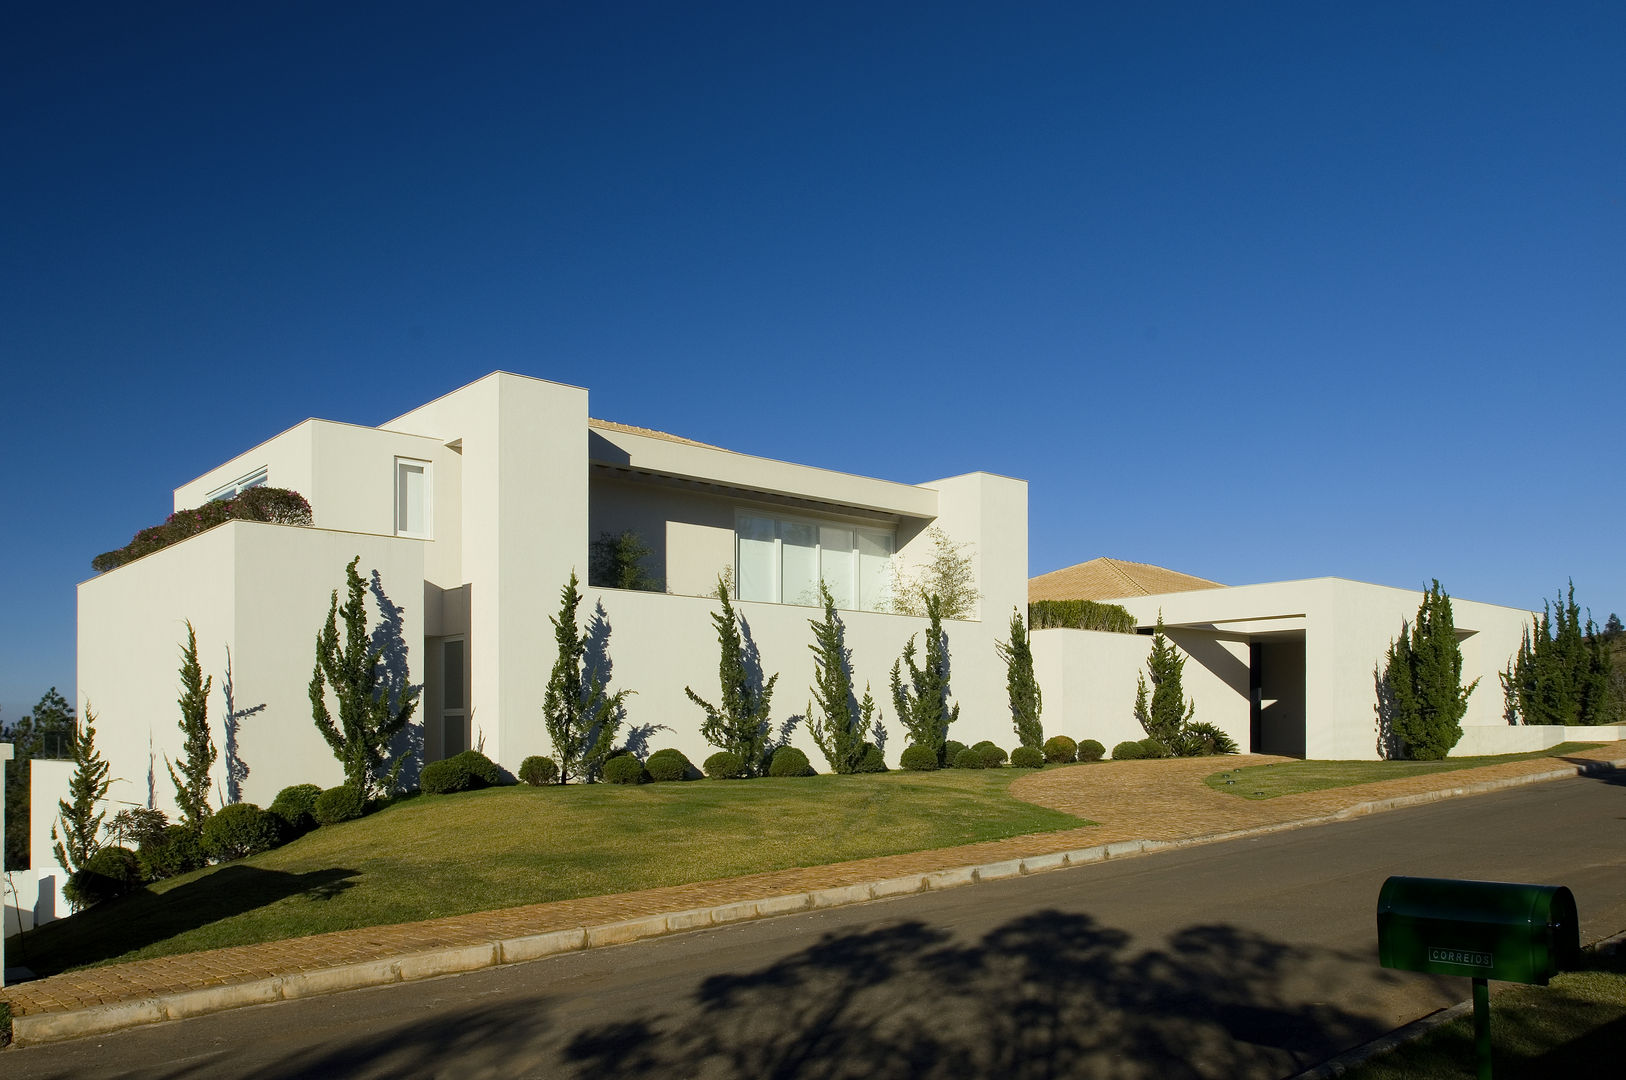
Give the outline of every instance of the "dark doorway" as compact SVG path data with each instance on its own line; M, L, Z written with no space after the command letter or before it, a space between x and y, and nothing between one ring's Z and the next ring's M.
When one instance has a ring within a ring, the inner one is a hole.
M1257 753L1304 757L1306 752L1305 705L1305 643L1302 636L1257 638L1250 643L1250 751Z

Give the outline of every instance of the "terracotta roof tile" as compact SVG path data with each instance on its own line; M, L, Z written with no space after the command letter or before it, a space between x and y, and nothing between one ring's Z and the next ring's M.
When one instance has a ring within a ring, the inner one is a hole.
M1031 578L1029 582L1029 601L1074 599L1104 601L1136 596L1225 587L1219 583L1149 564L1102 557Z

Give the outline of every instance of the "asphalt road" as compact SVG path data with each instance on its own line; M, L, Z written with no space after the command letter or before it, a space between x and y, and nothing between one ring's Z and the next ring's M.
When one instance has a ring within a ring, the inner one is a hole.
M1383 971L1376 963L1375 904L1381 881L1393 873L1563 883L1577 896L1584 943L1626 931L1626 783L1578 778L1264 837L830 911L785 917L458 976L247 1009L91 1039L0 1053L5 1079L375 1077L814 1078L1283 1077L1467 995L1468 980Z

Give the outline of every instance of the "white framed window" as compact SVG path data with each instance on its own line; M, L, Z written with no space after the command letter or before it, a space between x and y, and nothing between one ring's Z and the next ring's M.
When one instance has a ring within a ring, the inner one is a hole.
M395 462L395 531L396 535L430 539L433 508L431 478L431 463L424 460L396 457Z
M241 477L209 493L205 501L225 501L234 498L243 491L266 485L268 481L268 469L263 466Z
M881 611L889 598L890 565L895 546L895 532L834 522L739 511L736 516L736 555L735 578L739 599L813 606L820 605L819 582L826 584L838 609Z
M442 757L450 757L470 748L468 701L468 681L466 639L460 637L444 638L441 644L441 713Z

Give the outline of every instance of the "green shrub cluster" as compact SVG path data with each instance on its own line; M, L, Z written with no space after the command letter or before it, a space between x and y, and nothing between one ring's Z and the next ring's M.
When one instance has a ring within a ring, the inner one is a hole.
M1081 762L1096 762L1102 760L1105 753L1105 747L1099 741L1092 739L1085 739L1077 744L1077 760Z
M987 767L985 759L976 749L964 748L957 753L953 760L953 767L959 769L982 769Z
M267 851L279 844L282 838L281 818L251 803L237 803L223 807L205 819L201 827L200 841L203 852L212 858L221 861L237 859Z
M145 880L155 881L177 876L200 868L207 863L197 830L183 824L166 826L157 836L151 837L140 845L137 854L140 873Z
M729 751L720 751L711 755L704 761L702 768L706 776L713 779L735 779L744 777L746 773L744 760L741 756Z
M1140 741L1142 757L1146 759L1157 759L1171 756L1168 746L1156 738L1149 737Z
M227 501L212 501L199 507L176 511L164 523L139 531L125 547L97 555L92 560L92 569L102 572L118 567L233 519L308 526L312 524L312 512L308 500L292 490L264 486L250 489Z
M645 782L648 778L643 762L629 752L607 759L602 768L602 778L605 782L615 784L639 784Z
M559 767L551 757L532 755L524 758L517 777L523 782L532 786L542 786L555 784L559 777Z
M930 747L916 744L906 747L900 758L900 765L903 769L913 771L936 771L939 767L936 752Z
M1045 758L1043 752L1037 748L1026 746L1017 746L1010 754L1010 764L1015 768L1035 769L1042 768L1045 763Z
M425 766L420 775L420 789L429 794L446 794L462 792L497 785L502 776L496 764L479 751L469 750Z
M1044 600L1030 602L1028 606L1028 627L1030 631L1051 628L1079 629L1132 634L1136 629L1135 620L1128 610L1119 605L1086 600Z
M799 749L791 746L781 746L773 753L768 772L771 777L803 777L815 775L815 771L805 753Z
M861 774L878 773L888 771L883 751L873 743L864 743L864 751L859 764L855 771Z
M991 741L985 740L970 747L982 758L983 768L1001 768L1008 759L1008 753Z
M287 787L278 793L270 805L269 811L281 819L289 836L298 836L318 826L314 814L315 804L322 790L315 784L300 784Z
M700 773L683 753L673 748L668 748L657 751L650 755L645 764L645 768L653 782L678 782L698 778Z
M1076 760L1078 747L1074 740L1066 736L1056 735L1045 741L1043 748L1044 759L1049 763L1058 764L1070 763Z
M64 894L77 910L123 895L142 884L142 877L137 853L126 847L108 844L97 850L81 868L72 874L64 886Z
M1114 746L1112 753L1112 760L1136 760L1145 756L1141 742L1133 740L1126 740Z
M342 785L322 791L313 806L313 816L319 825L333 825L361 817L366 811L367 800L360 788L350 785Z
M961 751L967 749L966 745L955 740L946 740L944 744L943 765L950 768L957 767L955 763Z

